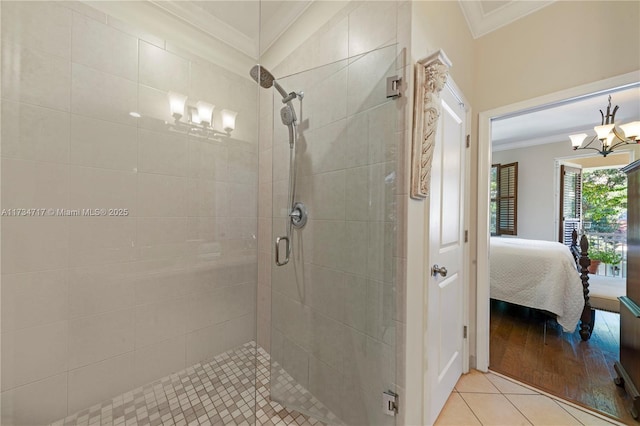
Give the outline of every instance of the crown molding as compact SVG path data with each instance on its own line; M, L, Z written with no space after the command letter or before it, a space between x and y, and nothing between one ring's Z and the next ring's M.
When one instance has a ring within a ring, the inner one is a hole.
M155 6L187 22L202 31L212 36L237 49L252 58L258 58L258 41L251 38L231 26L225 22L207 13L203 13L203 10L191 2L176 0L148 0Z
M250 57L257 59L260 53L264 52L275 43L282 34L299 18L315 0L280 1L274 12L267 18L261 17L259 37L252 38L241 32L228 23L207 13L203 13L203 10L193 3L180 0L149 0L152 4L185 21L204 32L239 50Z
M481 1L471 1L459 0L459 4L461 8L473 37L475 39L501 28L543 8L555 2L555 0L525 1L512 1L502 6L487 13L483 9Z
M285 1L281 2L277 9L276 13L272 14L269 19L264 19L261 24L260 45L260 55L268 50L289 28L312 4L316 0L298 0L296 1Z

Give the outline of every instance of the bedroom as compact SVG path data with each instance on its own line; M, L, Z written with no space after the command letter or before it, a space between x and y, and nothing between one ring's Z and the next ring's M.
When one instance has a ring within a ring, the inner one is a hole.
M640 114L640 89L637 83L623 88L616 87L574 100L511 114L492 122L492 164L503 166L503 179L510 175L516 188L517 208L513 208L513 217L500 223L501 237L512 244L511 238L556 242L567 236L565 242L570 245L571 230L576 227L589 237L591 253L607 248L625 256L616 271L609 265L602 264L595 275L589 274L592 307L597 309L593 338L581 345L578 331L570 332L557 325L564 324L559 317L556 322L537 312L495 301L491 305L491 344L490 364L492 369L534 384L547 390L627 421L631 419L625 412L624 393L617 392L609 376L616 376L612 367L619 350L619 305L616 297L625 295L626 273L626 244L624 224L614 224L618 232L602 233L585 210L580 214L561 213L561 206L574 207L579 211L589 207L580 195L576 196L570 181L561 183L561 174L567 166L582 170L585 186L590 170L616 170L639 158L640 151L637 145L621 146L606 157L589 150L572 150L568 135L587 130L600 123L599 108L606 112L607 96L612 95L612 107L620 105L615 123L634 121ZM572 376L586 364L580 361L588 355L599 362L589 373L587 383L580 381L581 392ZM530 334L518 342L513 331L505 333L506 326ZM508 358L517 348L523 354L518 365ZM491 297L511 301L492 286ZM532 346L532 334L540 338ZM614 222L625 215L614 215Z

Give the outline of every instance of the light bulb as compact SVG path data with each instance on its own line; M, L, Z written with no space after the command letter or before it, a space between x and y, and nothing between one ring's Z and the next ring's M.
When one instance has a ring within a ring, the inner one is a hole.
M640 121L633 121L635 122L628 123L620 126L620 127L623 131L626 137L630 139L640 140Z
M588 135L584 133L580 134L570 135L569 137L571 141L572 147L575 149L579 148L585 139Z
M198 101L196 105L198 111L199 121L206 125L213 126L213 111L215 107L214 105L204 101Z
M170 106L170 111L172 116L177 120L178 120L183 116L184 112L185 105L187 98L187 96L181 94L176 92L169 92L168 94Z
M235 124L237 113L237 112L225 109L221 111L222 119L222 126L224 130L225 131L229 133L235 129Z
M606 139L602 141L603 145L603 147L610 147L615 136L613 133L611 133L607 135Z
M594 129L596 132L598 139L603 140L605 140L613 128L614 128L615 124L609 124L605 125L595 126Z

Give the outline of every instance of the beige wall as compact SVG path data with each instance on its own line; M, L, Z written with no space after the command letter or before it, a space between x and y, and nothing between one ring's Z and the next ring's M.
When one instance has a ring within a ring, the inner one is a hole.
M584 151L575 153L567 139L560 142L516 149L493 152L493 163L507 164L513 162L518 162L518 223L517 236L521 238L558 241L558 207L557 203L558 177L558 171L556 167L556 160L584 165L583 167L621 166L629 163L630 152L604 157L597 155L577 159L576 156L584 155Z
M474 54L475 44L462 11L458 3L453 1L413 1L411 53L413 62L425 57L437 49L443 49L452 63L450 75L473 106L475 93L474 80L475 73Z
M633 71L640 69L640 30L637 24L640 16L640 3L623 1L560 1L498 30L477 39L475 43L475 68L476 108L479 112Z
M640 152L640 147L634 146L632 150L621 152L618 154L611 154L606 157L603 157L599 155L581 158L572 159L571 162L579 165L583 168L588 168L603 167L607 166L612 167L622 167L629 164L634 161L633 158L638 158L636 153ZM636 154L634 157L634 150Z
M405 354L406 372L406 391L403 399L405 411L406 424L422 424L424 400L422 389L423 374L414 374L429 367L424 362L422 348L418 346L423 342L425 322L423 307L426 302L424 290L424 263L428 256L425 245L426 237L425 219L428 212L428 200L420 201L408 199L411 152L411 134L406 138L405 165L406 176L404 198L407 218L406 231L406 340L407 349ZM473 107L474 93L474 42L458 3L446 1L412 2L411 40L410 65L439 49L443 49L452 63L450 75ZM408 103L413 104L413 75L409 77ZM475 176L475 162L471 162L471 176ZM474 209L468 209L467 214L472 217ZM411 130L410 118L407 130ZM408 71L413 72L413 64ZM476 297L471 293L470 298Z
M439 48L443 48L453 63L451 75L470 103L473 110L470 153L471 157L470 244L471 248L470 331L471 362L473 366L476 327L474 306L475 296L475 272L477 233L477 141L477 113L580 85L639 70L640 66L640 33L637 22L640 12L640 4L636 2L558 2L524 18L475 40L471 36L457 2L413 2L412 7L412 63ZM422 243L426 203L409 200L407 207L408 244L407 249L407 317L413 319L422 317L422 260L428 257ZM408 392L407 405L415 409L406 413L408 419L416 421L420 408L415 406L421 396ZM410 321L407 330L407 341L419 341L422 337L422 325L413 328ZM407 371L421 367L421 360L411 358L416 354L407 350ZM419 390L418 383L423 377L408 375L407 389Z

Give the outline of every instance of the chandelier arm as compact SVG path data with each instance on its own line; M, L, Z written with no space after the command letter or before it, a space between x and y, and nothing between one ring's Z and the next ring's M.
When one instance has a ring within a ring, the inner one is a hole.
M609 151L613 151L613 149L621 145L630 145L634 144L632 142L628 142L628 140L622 140L622 141L617 143L613 145L609 148Z
M612 131L616 137L622 141L626 141L629 140L628 138L621 136L621 134L617 131L615 127L613 127Z
M583 149L587 148L596 140L598 140L597 135L593 137L592 138L584 147L585 148L580 148L578 149ZM595 148L588 148L591 149L597 149Z
M576 148L575 150L587 149L594 150L601 153L603 151L600 149L596 149L598 148L589 147L588 145L584 147Z

